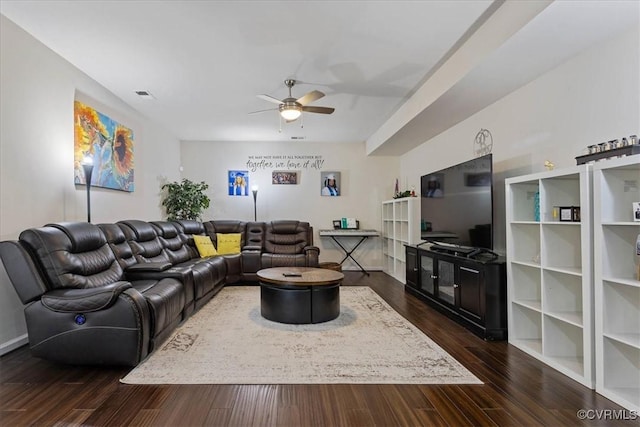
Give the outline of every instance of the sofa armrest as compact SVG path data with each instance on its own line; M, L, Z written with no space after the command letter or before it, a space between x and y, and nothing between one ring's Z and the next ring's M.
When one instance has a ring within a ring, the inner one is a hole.
M320 251L318 247L314 246L307 246L303 248L303 252L305 255L306 261L306 265L309 267L317 267L319 264L319 253Z
M158 272L165 271L172 267L172 264L169 262L141 262L143 263L138 263L130 266L125 269L125 273L144 272Z
M50 291L44 294L41 299L42 305L53 311L66 313L93 312L106 309L113 305L120 295L127 289L132 287L131 283L124 281L120 281L109 285L95 288L77 289L58 289Z
M2 241L0 244L0 259L11 282L19 297L24 305L39 298L49 289L43 278L34 260L21 242L17 241Z
M242 274L249 273L255 273L261 269L261 246L245 246L242 251L241 255L242 269Z
M135 366L149 354L152 323L149 305L144 296L128 282L116 282L108 286L92 289L59 289L46 293L48 307L44 305L44 298L26 305L24 310L31 351L34 356L57 362L75 365L118 365ZM92 301L86 306L82 305L82 301ZM75 308L79 311L66 311Z
M316 246L305 246L303 249L303 251L304 253L315 252L319 254L320 251L318 247Z

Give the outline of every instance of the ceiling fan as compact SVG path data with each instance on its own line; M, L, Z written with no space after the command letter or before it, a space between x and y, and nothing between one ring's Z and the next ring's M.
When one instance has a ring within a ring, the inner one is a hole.
M333 113L335 109L330 107L312 106L307 105L325 96L325 94L317 90L314 90L297 99L293 98L291 94L292 87L296 84L296 80L292 79L288 79L283 82L289 89L289 96L281 101L268 95L262 94L257 97L279 105L277 109L282 117L287 122L292 122L299 118L302 112L307 112L325 114L329 114ZM261 110L250 113L251 114L275 110L273 109Z

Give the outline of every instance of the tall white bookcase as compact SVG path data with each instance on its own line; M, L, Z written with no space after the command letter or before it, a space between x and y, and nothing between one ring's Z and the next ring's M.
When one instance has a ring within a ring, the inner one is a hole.
M515 346L589 388L594 388L594 353L592 215L591 170L589 164L574 167L506 179L507 275L509 342ZM580 207L580 222L561 221L558 207Z
M634 275L634 253L636 240L640 232L640 222L635 222L631 202L640 202L640 154L595 163L593 168L594 192L594 250L595 320L596 376L596 391L626 408L640 412L640 283Z
M404 284L406 279L405 244L416 244L420 242L420 197L408 197L386 201L382 203L382 229L383 271Z

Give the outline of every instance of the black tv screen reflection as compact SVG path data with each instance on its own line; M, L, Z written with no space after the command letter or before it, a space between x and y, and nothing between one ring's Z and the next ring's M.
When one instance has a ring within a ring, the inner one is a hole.
M493 249L493 196L492 155L488 154L444 169L421 176L421 235L423 240L435 241L482 248Z

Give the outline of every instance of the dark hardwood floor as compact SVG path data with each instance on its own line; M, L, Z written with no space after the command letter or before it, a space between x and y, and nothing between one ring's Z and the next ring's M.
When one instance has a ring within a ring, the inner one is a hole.
M147 385L136 386L120 384L119 380L128 372L129 368L96 368L61 366L31 357L26 346L0 358L0 425L113 426L148 425L178 426L221 425L248 426L268 425L289 426L423 426L501 426L640 425L637 420L612 420L614 412L607 419L579 420L577 410L621 410L619 406L559 373L504 342L485 342L404 291L400 283L381 272L373 272L370 277L356 272L345 272L345 285L370 286L401 314L424 332L483 381L483 385Z

